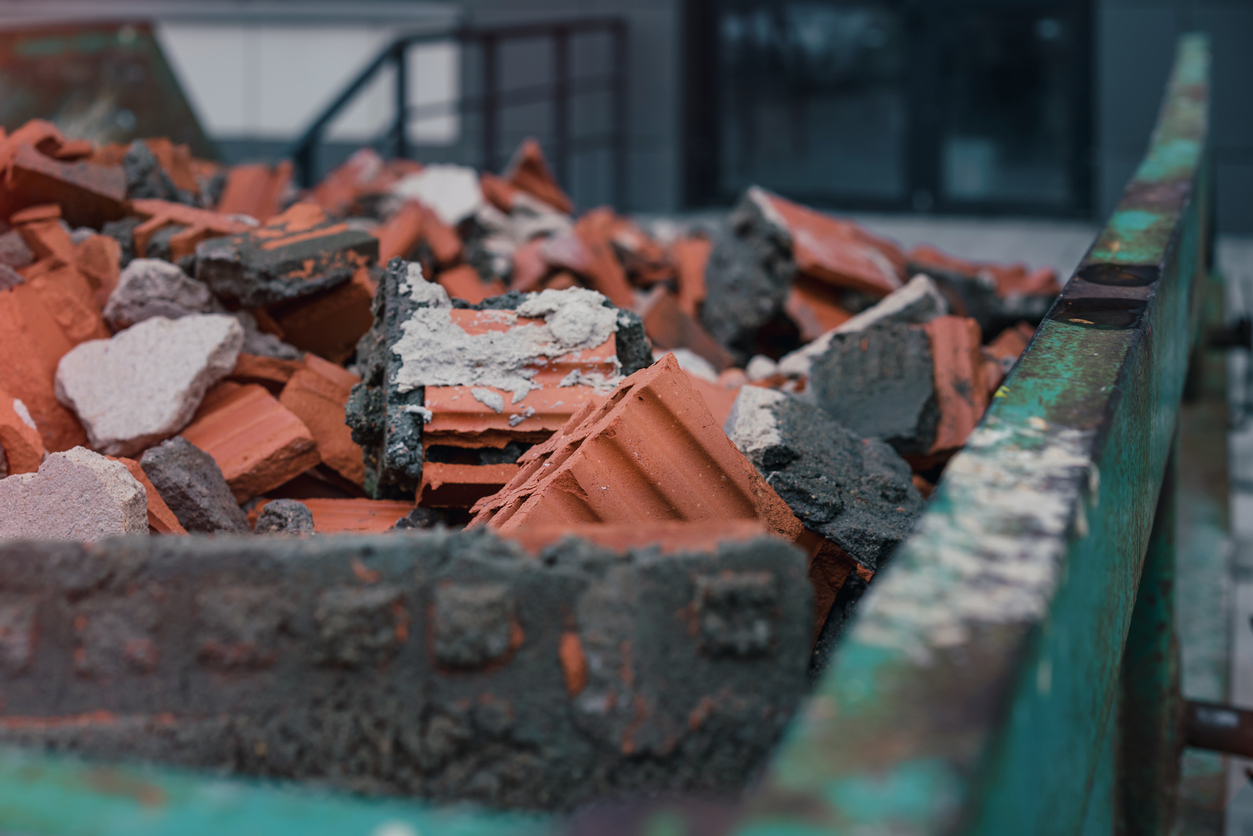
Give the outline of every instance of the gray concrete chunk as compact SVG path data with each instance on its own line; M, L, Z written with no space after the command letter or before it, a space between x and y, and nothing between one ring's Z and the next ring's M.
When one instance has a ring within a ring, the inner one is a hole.
M146 451L140 460L140 466L183 527L189 532L248 532L249 528L245 514L238 506L220 469L212 457L180 436L176 436Z
M11 476L0 480L0 538L90 540L116 535L148 533L146 489L123 465L82 447L76 447L68 451L51 454L36 472Z
M243 329L230 315L191 315L175 320L160 316L148 319L106 340L94 340L77 345L60 360L55 380L57 398L80 417L94 449L112 456L130 456L178 432L191 420L206 391L233 370L243 341Z
M130 262L121 273L117 286L110 296L103 312L105 320L114 331L122 330L142 321L158 316L175 319L194 314L225 312L224 308L205 285L192 279L179 267L169 262L152 258L137 258Z
M254 532L260 534L303 534L312 533L314 529L313 515L307 505L296 500L288 499L278 499L266 503L256 521Z
M863 566L876 571L911 530L923 507L923 500L912 483L910 468L885 442L852 433L814 405L786 393L754 386L743 386L724 427L729 437L766 479L806 527L825 536Z

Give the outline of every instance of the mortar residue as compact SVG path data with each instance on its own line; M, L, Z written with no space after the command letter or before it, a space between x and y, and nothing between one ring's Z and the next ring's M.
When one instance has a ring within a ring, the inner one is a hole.
M574 288L529 294L516 310L517 317L544 319L543 324L519 324L503 332L469 334L452 321L452 303L442 287L424 281L413 265L401 291L428 307L418 308L401 326L401 336L390 349L402 360L394 382L401 393L423 386L478 386L510 391L515 405L540 386L533 382L536 360L557 357L602 345L617 329L617 309L605 305L605 297L592 290Z

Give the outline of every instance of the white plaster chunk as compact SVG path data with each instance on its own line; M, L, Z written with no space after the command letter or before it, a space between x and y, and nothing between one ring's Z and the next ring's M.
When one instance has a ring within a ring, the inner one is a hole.
M742 386L724 425L724 431L737 448L751 460L758 460L753 456L774 447L783 446L783 438L778 426L774 407L791 397L782 392L757 386Z
M208 389L232 371L244 339L243 329L232 316L213 314L189 316L174 320L163 317L150 318L108 339L81 343L61 359L55 378L57 398L80 417L94 449L113 456L130 456L177 433L190 421Z
M759 381L770 377L778 373L779 367L777 363L770 358L763 355L754 355L745 367L745 374L749 381Z
M471 394L475 400L491 409L498 414L502 413L504 409L504 403L503 396L499 393L489 389L479 388L471 388Z
M815 359L827 351L834 335L860 332L876 324L886 322L923 323L948 313L948 304L931 278L919 273L907 283L885 297L873 306L858 314L799 349L783 357L778 363L778 371L791 377L807 376Z
M423 386L476 386L513 392L511 402L516 404L539 386L532 381L539 361L601 346L617 330L617 309L604 306L604 296L592 290L574 288L529 294L516 311L496 311L502 322L514 323L519 317L543 319L543 324L516 324L507 331L470 335L452 321L452 305L444 289L422 280L421 271L410 267L404 289L414 300L430 306L417 309L401 326L401 336L390 349L402 360L394 382L401 393ZM612 354L595 362L618 361Z
M76 447L71 450L50 455L35 473L22 474L0 479L0 539L49 539L96 540L108 536L148 533L146 489L123 465L82 447Z
M426 165L421 171L402 178L392 188L392 194L402 198L417 200L432 209L442 222L454 227L467 217L473 216L484 202L477 172L473 168L448 164Z
M718 372L709 361L689 349L683 348L677 348L666 350L654 350L653 355L654 361L660 360L671 353L678 363L680 368L686 372L710 383L716 383L718 378Z

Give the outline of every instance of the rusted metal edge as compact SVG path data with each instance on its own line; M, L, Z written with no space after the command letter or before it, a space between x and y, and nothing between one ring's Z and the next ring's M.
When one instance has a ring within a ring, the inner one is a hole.
M1167 94L1146 156L1112 216L963 452L952 461L925 517L866 599L843 647L821 682L803 718L795 722L738 831L741 835L879 832L898 834L1003 833L1073 833L1079 830L1107 734L1123 648L1172 436L1199 307L1194 300L1208 245L1208 41L1201 35L1181 38Z

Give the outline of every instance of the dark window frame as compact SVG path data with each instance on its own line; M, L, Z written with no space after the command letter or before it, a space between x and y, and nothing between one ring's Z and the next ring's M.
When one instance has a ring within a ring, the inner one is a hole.
M907 147L903 168L907 185L902 197L889 199L846 196L827 191L789 192L787 197L810 204L849 211L892 212L919 212L913 197L922 189L932 200L924 211L937 214L970 215L1009 215L1090 219L1094 208L1095 141L1092 109L1094 81L1092 52L1095 6L1092 0L878 0L881 5L903 12L911 59L906 69ZM1067 173L1072 201L1064 205L1008 200L959 200L946 197L941 187L941 158L940 65L942 45L934 33L942 30L945 19L963 11L1007 10L1044 11L1067 21L1075 40L1075 61L1069 98L1072 122L1070 163ZM718 77L720 65L718 22L719 0L683 0L684 83L684 159L683 204L688 209L727 205L739 196L723 192L720 183L723 150L721 146ZM868 0L857 0L849 5L866 5Z

